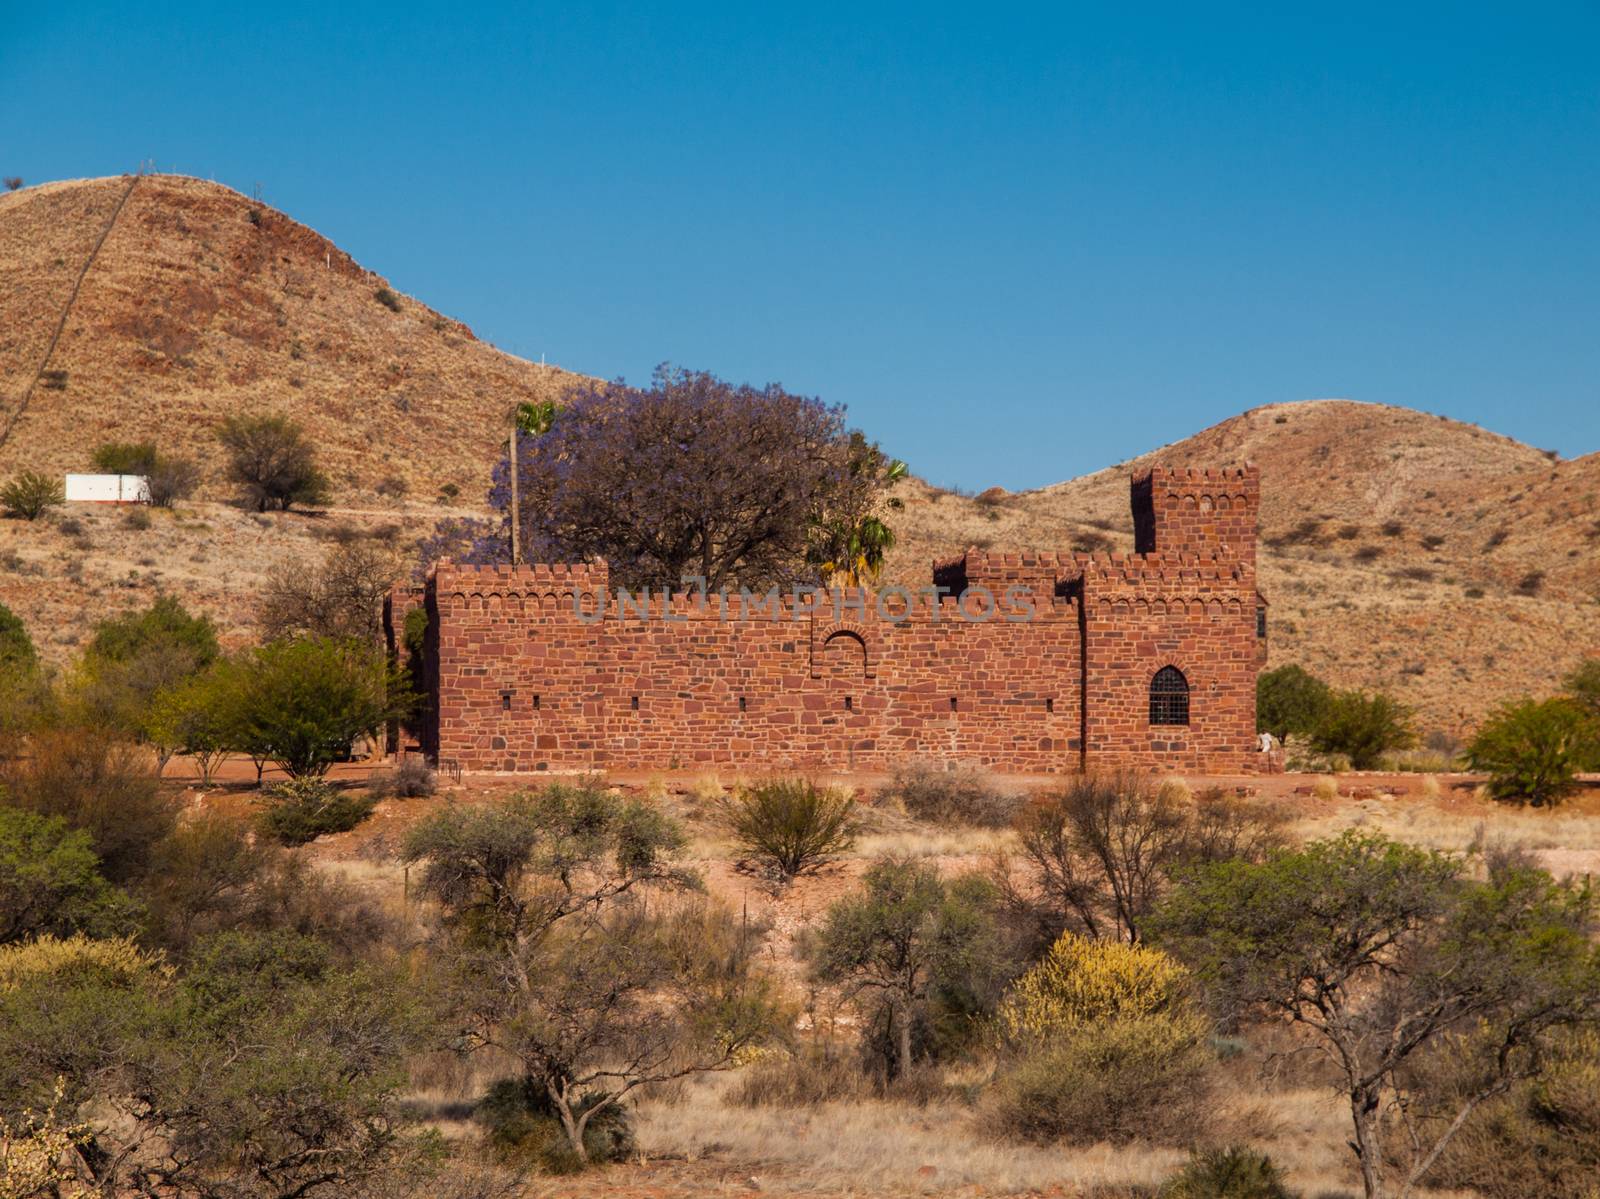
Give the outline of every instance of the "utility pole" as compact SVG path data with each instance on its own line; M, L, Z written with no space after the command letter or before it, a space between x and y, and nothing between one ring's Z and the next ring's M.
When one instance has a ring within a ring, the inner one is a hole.
M511 432L509 439L509 462L511 509L511 545L513 566L521 565L520 542L520 513L518 475L518 431L517 416L514 410Z

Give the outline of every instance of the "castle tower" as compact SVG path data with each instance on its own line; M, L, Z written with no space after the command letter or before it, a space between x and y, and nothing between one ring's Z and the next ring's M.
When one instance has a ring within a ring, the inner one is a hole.
M1131 495L1135 528L1135 551L1146 554L1215 556L1239 561L1254 573L1259 501L1259 468L1253 464L1235 468L1177 469L1158 465L1131 479Z

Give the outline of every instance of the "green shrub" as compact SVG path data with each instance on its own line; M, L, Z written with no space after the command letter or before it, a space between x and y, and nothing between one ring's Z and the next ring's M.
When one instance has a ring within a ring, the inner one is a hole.
M1368 694L1353 690L1333 693L1311 736L1313 747L1324 754L1347 754L1354 769L1367 770L1375 767L1385 752L1408 748L1415 743L1411 713L1407 708L1383 693Z
M1297 665L1290 664L1262 674L1257 679L1257 731L1270 732L1280 740L1286 740L1291 734L1308 735L1317 727L1326 712L1332 693L1327 684Z
M1189 1143L1204 1131L1208 1115L1210 1062L1202 1022L1155 1016L1086 1024L1052 1039L1013 1059L997 1078L987 1102L987 1123L1000 1135L1037 1143L1123 1143L1133 1140L1170 1144Z
M413 702L403 677L377 649L349 641L307 637L269 643L240 659L236 671L234 747L247 755L274 761L293 777L320 777L333 762L348 754L355 738L373 735L390 719L404 716Z
M0 944L21 941L45 934L66 935L80 930L94 936L110 936L128 929L133 905L103 879L88 833L68 827L66 821L0 805Z
M1187 1164L1161 1187L1158 1199L1292 1199L1292 1194L1285 1185L1282 1172L1266 1154L1245 1146L1230 1146L1221 1148L1195 1151Z
M883 798L899 802L907 814L918 820L939 824L1002 828L1012 823L1021 807L1021 798L1016 794L1003 791L983 771L964 765L952 770L944 770L934 763L918 761L895 768L891 782L882 793Z
M1574 774L1594 762L1598 750L1595 723L1577 703L1562 698L1539 702L1528 700L1501 707L1477 732L1467 750L1472 768L1490 774L1490 794L1497 799L1531 803L1535 806L1554 806L1575 788Z
M0 670L15 669L26 671L33 669L37 662L35 647L22 621L5 604L0 604Z
M206 667L218 657L220 650L215 627L208 617L191 615L175 597L163 596L154 601L148 609L127 612L99 623L88 648L88 653L97 658L125 663L153 647L169 647L187 652L195 669Z
M305 439L301 425L284 416L240 414L228 417L216 434L229 458L229 470L232 480L241 487L246 502L258 512L273 509L289 510L293 505L312 506L325 502L330 491L327 478L316 464L313 447Z
M163 691L175 687L210 666L220 653L215 628L207 617L190 615L177 600L167 595L156 600L148 609L127 612L97 624L71 695L79 720L87 724L103 725L130 736L146 738L150 732L156 697ZM166 755L158 748L162 766Z
M392 311L397 313L401 311L401 303L399 297L389 287L380 287L374 293L374 298L381 304Z
M497 1157L511 1166L535 1166L550 1174L573 1174L585 1167L572 1148L556 1110L543 1088L523 1078L506 1078L494 1082L475 1110L475 1118L484 1127L487 1139ZM590 1118L582 1139L591 1164L621 1161L634 1151L635 1143L626 1108L613 1103ZM587 1096L575 1105L575 1115L580 1115L599 1100Z
M817 785L814 781L800 778L777 778L739 789L726 804L726 820L741 849L784 882L819 865L831 856L847 851L854 843L853 819L854 798L849 792Z
M7 514L31 521L36 520L47 511L64 503L65 497L62 484L53 478L37 472L25 471L0 489L0 506Z
M1564 678L1563 685L1567 695L1593 718L1600 721L1600 658L1589 658Z
M275 785L267 790L268 805L261 815L261 823L264 830L285 845L294 846L304 844L323 835L347 831L357 826L370 815L375 802L369 797L340 791L319 778L295 778Z
M153 470L160 456L154 443L146 442L135 443L107 442L97 448L92 457L93 466L99 471L110 474L145 476Z

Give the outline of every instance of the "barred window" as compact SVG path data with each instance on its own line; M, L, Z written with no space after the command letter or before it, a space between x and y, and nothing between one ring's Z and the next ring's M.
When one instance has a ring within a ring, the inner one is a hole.
M1155 725L1189 725L1189 685L1183 673L1175 667L1167 666L1156 672L1150 687L1150 724Z

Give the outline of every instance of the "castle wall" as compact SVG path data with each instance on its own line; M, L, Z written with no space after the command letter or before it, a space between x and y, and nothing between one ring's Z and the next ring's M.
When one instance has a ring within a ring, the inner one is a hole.
M1259 478L1248 468L1219 471L1156 470L1131 482L1139 552L1132 555L992 554L977 550L934 566L935 585L964 594L842 591L807 600L655 595L619 609L605 565L436 566L421 593L397 588L388 605L391 626L420 602L430 613L423 659L414 670L428 696L418 739L427 753L478 771L707 768L881 770L915 757L962 761L1004 771L1057 772L1105 765L1224 774L1255 771L1255 677L1265 653L1253 565ZM1180 669L1189 685L1189 724L1151 724L1150 680L1165 665Z
M648 618L608 602L605 616L589 624L574 609L574 598L605 591L603 567L460 568L440 565L429 584L439 621L438 755L471 770L537 771L623 767L648 769L724 765L766 768L882 769L916 756L958 759L1005 770L1064 771L1081 765L1080 615L1075 601L1038 596L1031 621L1003 619L1022 615L1022 601L986 620L964 620L955 599L914 598L903 621L883 619L870 592L843 592L819 599L820 611L784 599L778 605L675 596L667 608L653 596ZM885 596L887 609L899 615L905 596Z

